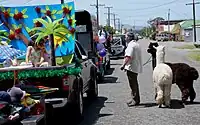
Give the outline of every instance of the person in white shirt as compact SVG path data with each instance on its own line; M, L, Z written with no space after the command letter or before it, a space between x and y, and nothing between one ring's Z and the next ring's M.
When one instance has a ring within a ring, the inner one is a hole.
M140 101L139 88L137 77L139 73L142 73L142 62L141 49L139 43L138 43L134 33L130 32L126 34L127 47L125 51L125 55L123 65L121 66L121 70L125 70L126 71L129 82L130 87L132 92L131 91L132 99L128 102L127 103L128 107L133 106L139 105Z

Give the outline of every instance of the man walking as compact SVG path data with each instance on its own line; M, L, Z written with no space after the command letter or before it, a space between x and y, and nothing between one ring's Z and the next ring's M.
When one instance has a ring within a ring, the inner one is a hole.
M126 39L127 43L127 47L125 51L125 56L123 64L121 67L121 70L125 70L126 71L129 82L130 87L132 92L131 95L132 95L132 99L128 102L127 103L127 104L129 107L139 105L140 101L139 88L138 81L137 79L138 73L142 73L142 64L141 49L139 43L137 42L135 34L133 32L129 32L128 34L127 32Z

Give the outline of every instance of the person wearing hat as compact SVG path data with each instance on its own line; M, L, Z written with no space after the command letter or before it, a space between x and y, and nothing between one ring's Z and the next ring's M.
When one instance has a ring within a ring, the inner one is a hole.
M132 32L128 32L126 35L127 47L125 51L124 61L122 67L121 65L121 70L125 70L127 74L128 79L130 87L132 92L131 93L132 98L131 100L127 102L128 107L133 106L139 105L140 101L139 88L137 77L138 77L138 73L142 73L142 64L141 49L136 37L134 33Z
M26 92L17 87L13 87L9 89L7 90L9 91L7 91L11 98L11 102L14 103L21 103L21 100L23 100L26 94Z
M27 106L31 105L35 103L39 103L39 101L37 100L33 100L35 99L30 98L30 94L29 94L17 87L13 87L11 88L7 91L11 98L11 102L17 104L15 103L22 104L27 107Z

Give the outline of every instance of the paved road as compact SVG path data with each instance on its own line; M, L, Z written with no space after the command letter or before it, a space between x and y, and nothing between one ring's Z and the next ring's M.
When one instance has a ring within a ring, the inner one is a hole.
M84 119L80 125L162 125L199 125L200 123L199 114L200 116L200 83L198 79L195 83L195 88L197 93L196 104L183 106L177 101L181 99L181 95L179 90L176 85L173 85L172 92L172 109L160 109L155 105L152 78L152 70L151 63L147 64L144 68L144 72L139 76L139 80L141 99L141 105L137 107L133 107L131 108L127 107L126 103L130 96L130 90L128 85L126 76L124 72L120 71L119 67L122 63L122 60L112 60L111 65L111 69L105 79L105 82L99 85L99 97L97 101L90 105L85 107ZM178 50L171 47L181 45L186 43L160 43L167 46L167 52L166 61L171 62L184 62L189 63L194 66L200 71L200 64L194 62L188 61L185 57L186 52L183 50ZM149 56L149 55L146 51L149 41L147 40L142 40L138 42L140 42L143 49L143 53L142 54L143 58L143 62L145 62Z

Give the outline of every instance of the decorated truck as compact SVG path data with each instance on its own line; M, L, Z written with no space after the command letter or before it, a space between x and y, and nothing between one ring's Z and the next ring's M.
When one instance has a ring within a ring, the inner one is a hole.
M0 37L1 41L5 41L8 43L1 42L0 56L0 60L2 63L2 68L0 68L0 88L1 92L6 92L14 87L17 87L29 94L30 94L31 98L36 99L44 97L45 107L48 105L52 105L53 109L61 109L66 106L72 106L73 110L77 116L81 116L83 112L83 94L86 93L88 98L92 100L98 96L98 88L96 75L97 69L93 62L94 52L90 51L87 52L80 42L76 40L76 20L75 19L76 13L74 9L74 2L70 2L65 4L45 5L23 6L16 7L2 6L0 12L0 21L2 24L0 27ZM35 65L26 62L27 50L31 40L36 45L41 45L41 40L44 47L41 51L44 51L46 55L48 64L42 67ZM21 122L24 124L28 124L40 121L41 117L35 117L41 114L36 113L30 115L28 117L22 117ZM47 107L44 112L45 123L51 123L52 117L50 112ZM92 40L92 37L87 37L88 41ZM4 100L2 101L0 96L0 100L3 103L7 102Z

